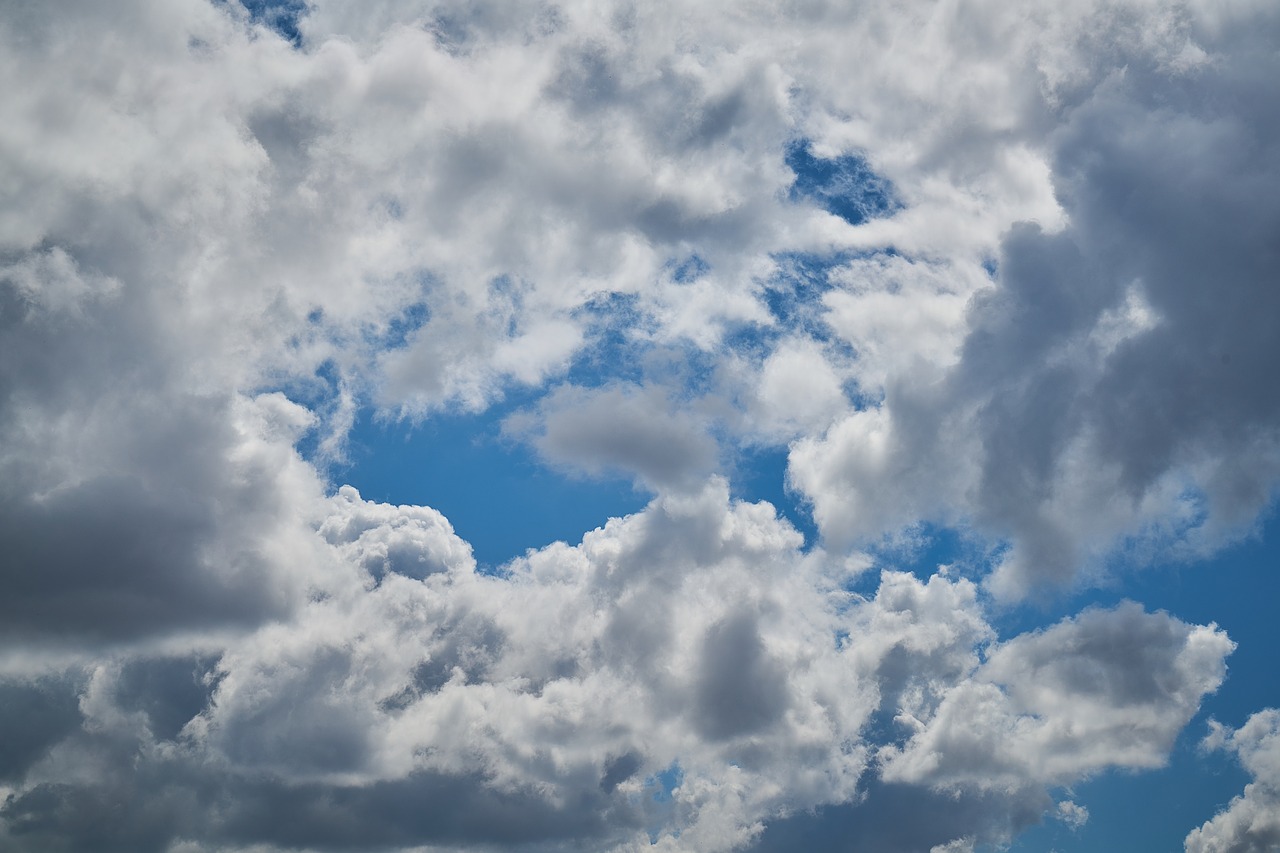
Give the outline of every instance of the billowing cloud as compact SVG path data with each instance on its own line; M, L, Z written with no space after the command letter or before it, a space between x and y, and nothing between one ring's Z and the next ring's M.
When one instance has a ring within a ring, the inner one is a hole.
M591 391L564 386L545 397L536 413L523 413L507 419L504 430L514 437L532 431L529 439L540 455L549 462L594 475L610 472L636 475L644 482L658 488L679 488L697 484L717 468L717 449L705 423L690 413L677 411L661 389L620 386Z
M1047 790L1109 766L1142 767L1158 762L1202 696L1219 685L1230 644L1221 633L1132 608L1094 613L996 646L969 581L886 573L872 598L849 595L821 555L800 552L800 537L766 505L730 502L721 481L693 496L660 498L638 515L612 521L574 547L558 544L511 563L500 576L480 575L452 531L418 508L367 504L349 490L331 499L324 531L333 556L364 580L308 602L289 623L266 625L227 646L218 658L166 657L97 664L86 670L78 709L53 728L4 811L11 842L35 848L81 833L58 816L111 808L122 815L113 842L160 850L182 837L336 850L379 844L522 843L573 838L627 850L652 833L673 849L728 850L755 837L763 821L819 806L854 802L867 783L905 808L932 801L928 788L965 790L992 813L1040 814ZM894 835L876 810L852 806L868 832ZM62 775L66 762L98 755L71 781ZM21 704L36 705L53 686L30 685ZM990 838L1006 837L1008 827L988 817ZM130 768L114 763L122 750L139 756ZM934 824L935 834L984 824Z
M1043 581L1063 583L1128 539L1172 551L1210 549L1248 525L1270 498L1276 478L1277 400L1268 377L1277 356L1266 322L1280 269L1270 235L1277 227L1275 105L1256 83L1273 62L1274 15L1250 24L1192 16L1183 26L1214 58L1184 70L1177 63L1200 55L1189 48L1178 56L1137 58L1058 110L1061 123L1045 140L1066 225L1018 223L1001 239L995 288L979 291L967 307L965 338L953 364L945 351L922 383L907 370L893 372L881 409L851 413L824 436L804 440L793 455L795 481L814 499L816 516L835 540L876 535L885 525L913 523L919 516L968 521L1013 544L991 583L1000 595L1021 596ZM854 331L843 294L829 298L838 328Z
M1275 9L1223 0L1028 3L711 3L125 0L120 3L0 4L0 571L0 847L17 851L759 849L975 850L1047 820L1086 824L1070 785L1110 769L1155 769L1225 675L1226 633L1138 603L1073 609L1014 630L1003 607L1151 559L1206 554L1251 527L1280 481L1280 403L1272 378L1280 196ZM355 423L482 417L525 462L577 477L629 477L652 496L645 508L488 570L435 507L369 501L344 480ZM1188 850L1248 850L1272 844L1274 721L1266 711L1212 742L1237 754L1256 780L1228 810L1188 836ZM955 527L994 559L900 572L876 548L931 525ZM784 508L750 494L750 460L761 450L787 460ZM807 539L790 520L808 512L818 531Z
M1209 749L1224 749L1234 753L1253 778L1241 795L1234 798L1226 809L1187 836L1185 846L1186 853L1243 853L1272 850L1280 845L1280 721L1280 713L1272 708L1254 714L1240 729L1232 730L1215 723L1203 746Z

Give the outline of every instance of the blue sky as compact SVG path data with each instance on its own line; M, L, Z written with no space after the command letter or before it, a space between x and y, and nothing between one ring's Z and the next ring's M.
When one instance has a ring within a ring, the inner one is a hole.
M1280 631L1271 611L1280 589L1280 395L1276 390L1280 193L1275 9L1217 0L957 4L905 2L720 5L712 3L129 0L110 6L0 6L0 183L0 732L0 848L11 850L278 853L282 851L872 851L878 853L1280 850Z

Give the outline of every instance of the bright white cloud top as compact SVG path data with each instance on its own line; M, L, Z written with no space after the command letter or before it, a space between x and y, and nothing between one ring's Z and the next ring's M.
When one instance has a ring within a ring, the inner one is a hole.
M1259 529L1280 480L1280 5L1246 0L1120 0L729 3L123 0L113 3L0 3L0 848L17 851L548 850L986 850L1046 821L1076 832L1091 816L1072 788L1104 772L1160 769L1223 679L1236 642L1221 627L1132 601L1088 607L1072 594L1204 559ZM370 501L346 483L356 423L377 417L420 430L461 414L487 419L493 441L570 483L622 477L649 501L639 511L488 567L437 508ZM1212 725L1203 755L1236 759L1253 781L1177 829L1189 852L1280 850L1278 712L1255 706L1250 717ZM744 486L760 453L785 454L789 515ZM912 567L896 557L942 529L964 539L973 557ZM1052 615L1025 602L1081 602Z

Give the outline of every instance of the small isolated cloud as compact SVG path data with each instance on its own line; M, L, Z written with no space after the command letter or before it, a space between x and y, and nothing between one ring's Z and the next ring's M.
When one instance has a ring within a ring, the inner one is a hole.
M697 416L677 408L662 388L621 385L597 389L563 386L552 392L532 411L509 417L504 423L504 434L529 441L540 456L548 463L593 476L609 474L633 475L650 488L663 490L694 486L717 468L718 447L708 432L708 424Z
M1065 800L1058 803L1056 809L1056 817L1072 829L1077 830L1084 826L1089 820L1089 812L1086 808L1070 800Z

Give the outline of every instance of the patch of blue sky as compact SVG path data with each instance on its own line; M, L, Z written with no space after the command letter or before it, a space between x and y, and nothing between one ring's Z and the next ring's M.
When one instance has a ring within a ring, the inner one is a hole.
M866 548L878 568L909 573L924 582L944 568L949 576L978 579L991 568L999 548L967 530L921 521L909 529ZM855 580L850 590L868 596L873 595L879 583L879 576L877 572L864 574Z
M641 510L650 497L636 490L628 478L604 476L589 479L565 474L542 463L526 444L514 442L502 435L502 420L534 402L540 392L527 390L513 394L480 414L438 413L420 423L376 418L370 410L361 413L349 437L349 463L330 476L336 483L350 483L365 499L388 503L428 505L444 513L460 537L470 543L481 570L492 571L525 552L560 540L575 545L585 534L611 519Z
M684 772L678 760L664 769L644 779L644 790L649 802L646 809L648 816L647 830L651 844L656 844L661 835L670 834L678 839L679 831L670 830L675 809L674 792L683 782Z
M663 770L645 779L645 788L651 792L651 798L656 802L672 802L674 791L682 784L684 777L684 771L677 760Z
M296 47L301 46L302 36L299 26L300 19L308 13L309 7L306 0L239 0L254 22L259 23L273 30Z
M705 275L711 268L708 262L695 253L682 260L673 260L666 265L671 272L672 279L678 283L687 283L695 281Z
M273 388L261 389L265 391L279 391L295 403L305 407L317 415L317 423L300 437L295 446L301 456L314 464L323 466L323 460L318 459L320 446L323 436L320 426L340 404L342 380L338 366L331 360L326 360L317 369L310 380L292 382Z
M822 296L832 289L830 273L851 259L852 255L842 253L822 254L793 252L774 255L773 259L777 266L775 273L763 283L762 298L780 330L801 329L821 339L829 338L829 333L821 318Z
M367 343L381 351L401 348L407 345L411 336L427 323L431 315L430 309L426 302L420 301L408 305L392 318L383 329L370 333L367 337Z
M790 200L811 202L855 226L891 214L902 207L891 183L873 171L865 159L855 154L842 154L830 159L815 155L810 140L800 139L788 146L784 161L797 177L788 191Z

